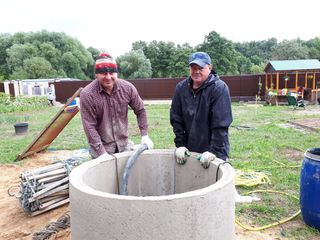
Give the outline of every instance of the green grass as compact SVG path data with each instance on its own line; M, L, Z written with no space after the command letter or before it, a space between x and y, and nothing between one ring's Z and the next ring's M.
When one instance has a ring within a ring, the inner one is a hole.
M303 119L319 119L320 113L320 106L308 106L306 111L302 110L296 110L294 111L286 106L270 106L239 104L233 105L234 120L230 132L231 149L230 154L231 162L235 168L244 171L252 170L266 172L271 180L271 184L253 187L236 187L242 193L254 190L275 190L284 192L299 197L300 177L301 164L303 159L304 152L309 148L316 147L320 147L319 131L302 131L292 127L284 127L288 122ZM248 204L243 204L237 205L236 214L240 221L245 225L259 227L273 223L291 216L299 209L299 201L291 197L272 193L255 194L264 201ZM319 232L309 227L305 226L302 231L297 231L295 227L286 224L285 233L281 232L282 237L289 239L309 239L313 236L319 235ZM302 218L300 214L299 216L290 222L295 221L302 222ZM317 114L305 114L313 110L317 110ZM247 126L251 128L239 128L239 126ZM300 158L296 156L298 154Z
M287 106L268 106L249 104L233 103L233 110L234 120L230 129L230 160L235 169L242 170L262 171L267 173L271 181L269 185L261 185L254 187L239 187L238 190L242 193L257 189L284 191L295 196L299 196L300 168L304 153L308 148L320 147L319 131L302 131L292 127L284 126L290 121L305 119L320 119L320 105L307 106L307 110L293 110ZM36 110L21 112L1 113L0 120L1 137L0 142L0 163L12 163L18 154L24 150L55 115L59 108L55 107L47 107ZM263 201L253 204L237 205L236 214L243 224L251 224L255 226L262 226L290 216L299 209L299 201L290 197L268 193L258 193ZM169 121L170 105L146 105L149 125L149 134L157 149L174 148L172 128ZM77 114L50 146L50 149L73 149L87 148L87 142L81 123L80 114ZM286 239L309 239L320 234L319 232L303 224L301 215L290 222L295 224L287 224L282 227L279 234ZM135 143L139 143L140 136L135 117L132 111L129 111L129 136ZM26 121L30 124L28 134L23 136L15 136L13 124L18 121ZM312 115L309 110L317 110Z

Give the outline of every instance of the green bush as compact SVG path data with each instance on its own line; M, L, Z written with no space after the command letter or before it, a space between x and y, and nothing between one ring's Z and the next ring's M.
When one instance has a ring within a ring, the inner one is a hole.
M22 96L12 97L8 94L0 92L0 113L17 112L30 111L28 110L40 109L46 107L48 103L46 97L44 96L31 96L33 97L26 96Z

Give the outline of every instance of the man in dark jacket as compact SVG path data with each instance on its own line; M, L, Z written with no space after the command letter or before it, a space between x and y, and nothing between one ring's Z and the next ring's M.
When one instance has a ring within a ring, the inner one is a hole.
M212 69L211 59L209 55L203 52L196 52L191 55L189 59L189 64L190 76L177 84L173 98L170 113L170 120L175 136L175 140L176 149L175 153L178 164L184 164L186 160L186 156L190 151L202 153L200 161L204 168L208 168L211 161L217 157L224 160L228 160L229 148L228 130L232 120L231 100L228 87Z

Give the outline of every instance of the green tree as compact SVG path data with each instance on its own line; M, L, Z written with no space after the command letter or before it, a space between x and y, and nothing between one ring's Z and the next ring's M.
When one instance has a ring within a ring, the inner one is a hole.
M277 39L275 38L271 38L267 40L258 41L242 42L244 43L236 42L235 45L235 49L246 57L250 58L251 62L257 65L261 64L262 62L266 62L271 59L273 50L277 45ZM259 62L256 61L259 60Z
M94 65L93 55L76 39L70 37L63 33L50 32L46 31L35 32L29 32L27 33L19 32L13 35L0 35L0 53L3 53L0 63L0 75L3 75L12 79L17 76L21 77L27 75L30 71L25 69L24 61L31 58L40 57L50 63L52 70L46 75L52 75L52 77L66 77L82 79L92 79L93 75L93 63ZM35 73L32 75L43 75L43 74L38 67L39 73ZM5 58L5 64L3 61Z
M60 62L61 52L59 49L55 48L53 44L50 42L43 42L45 43L40 43L39 46L40 57L42 57L46 60L52 65L53 69L59 69L62 67Z
M150 78L152 74L152 70L150 60L146 58L146 57L141 49L137 50L133 50L117 58L117 62L119 66L120 70L120 74L118 75L122 78L127 79Z
M18 80L21 79L19 80L25 79L29 79L28 74L24 69L23 67L18 67L10 74L9 78L12 79Z
M36 57L39 53L38 54L38 49L33 45L31 43L27 43L25 44L15 44L7 50L7 60L8 68L12 71L17 70L15 69L19 68L23 66L24 59L25 60L29 58Z
M235 60L238 55L232 42L222 37L214 31L212 31L206 36L203 43L199 44L196 48L198 51L202 51L208 53L211 57L213 66L219 75L235 74L238 72L236 60Z
M167 42L167 43L162 41L158 42L157 41L153 41L149 44L147 53L150 55L151 52L152 56L145 55L150 59L152 65L153 73L153 77L159 78L166 77L170 77L172 76L170 72L170 64L172 63L172 59L174 54L175 44L172 42Z
M186 43L182 45L178 45L176 46L173 42L153 41L149 43L142 41L137 41L132 44L132 49L135 50L141 49L144 53L146 57L150 60L152 69L152 77L156 78L167 77L179 77L188 75L188 57L194 50L190 45Z
M79 78L81 79L86 78L81 70L80 63L77 57L71 52L64 52L62 56L62 64L63 68L67 75L67 76L71 76L75 78Z
M249 58L252 63L256 65L261 65L259 64L265 63L263 62L268 60L266 59L264 60L258 56L256 55L252 55L254 56L250 56Z
M307 47L304 43L303 41L298 38L299 39L288 40L284 40L277 45L274 49L272 53L272 59L277 60L290 60L301 59L305 59L309 58L309 51Z
M97 49L92 47L90 47L87 49L90 54L91 54L91 59L92 57L93 61L95 61L101 52ZM88 71L87 69L86 74L90 79L94 79L95 78L94 69L94 62L93 62L91 67L88 67Z
M148 43L144 41L135 41L137 42L133 42L132 45L132 50L141 50L145 53L147 51Z
M313 39L312 39L306 42L306 45L309 49L309 54L310 58L315 59L319 59L320 61L320 38L318 37Z
M264 73L264 67L261 65L252 65L250 69L250 73L255 74L259 74Z
M247 58L241 54L240 55L240 52L236 58L237 69L239 74L249 74L251 71L252 64L249 58Z
M190 45L186 43L186 44L176 46L178 47L176 48L172 58L172 62L170 63L169 70L171 74L172 77L187 77L189 74L189 70L188 61L189 57L194 51L194 50Z
M95 59L99 56L100 52L98 49L91 47L90 47L87 49L88 51L91 55L93 59Z
M15 69L10 76L10 78L15 79L30 79L47 78L51 78L55 76L55 72L52 68L51 64L45 59L41 57L33 57L24 60L23 65L22 67L16 67Z
M28 75L28 79L48 78L52 77L53 73L51 64L45 58L39 57L34 57L32 58L26 59L23 64L23 68Z
M1 78L0 81L7 79L9 79L9 75L10 73L9 68L7 62L7 49L9 49L12 45L12 38L10 34L0 34L0 73Z
M133 43L133 49L137 50L138 49L142 49L146 57L150 60L152 69L152 77L155 78L170 77L172 76L170 70L170 64L172 61L174 53L175 45L173 42L167 42L160 41L158 42L154 40L148 44L142 41L137 42Z

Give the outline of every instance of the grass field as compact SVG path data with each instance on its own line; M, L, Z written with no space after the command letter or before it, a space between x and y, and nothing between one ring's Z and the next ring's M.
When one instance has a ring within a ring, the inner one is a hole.
M314 130L299 128L291 123L302 121L310 121L307 123L315 125L320 119L320 105L307 106L306 110L294 110L287 106L272 106L238 103L232 105L234 120L230 129L230 141L231 145L230 160L235 169L245 172L262 172L270 179L270 183L262 184L252 187L247 186L237 187L241 193L254 190L275 190L299 197L300 170L304 152L309 148L320 147L319 128ZM58 107L47 107L36 111L1 113L0 118L1 137L0 142L0 163L12 163L19 153L23 151L50 121L59 109ZM236 213L240 221L249 225L262 226L290 216L299 209L299 200L289 196L269 193L258 193L257 196L262 197L264 201L251 204L245 204L237 206ZM172 127L169 122L169 105L146 105L149 124L149 134L157 149L174 148ZM51 144L49 149L74 149L87 148L87 142L83 130L79 113L74 118ZM297 226L293 224L293 226L282 229L281 235L287 239L310 239L319 235L319 232L302 224ZM129 128L130 138L137 144L140 140L139 132L134 114L130 110L129 117L130 126ZM29 130L26 135L18 136L14 133L13 123L26 120L29 124ZM291 221L302 221L301 215Z

